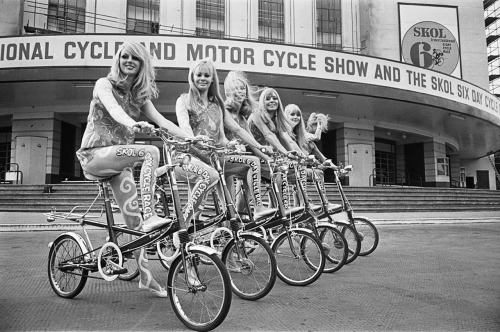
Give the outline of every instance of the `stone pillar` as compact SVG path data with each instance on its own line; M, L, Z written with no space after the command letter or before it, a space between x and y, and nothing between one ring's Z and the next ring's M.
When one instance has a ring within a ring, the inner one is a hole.
M446 148L444 143L433 140L434 141L424 142L424 154L425 176L425 181L427 186L434 187L449 187L449 175L439 174L438 173L443 170L438 169L437 158L446 158Z

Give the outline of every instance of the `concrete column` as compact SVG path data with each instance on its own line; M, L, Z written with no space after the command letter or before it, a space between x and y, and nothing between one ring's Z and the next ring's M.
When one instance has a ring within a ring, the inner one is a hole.
M374 126L351 123L344 123L342 127L336 130L337 150L337 160L345 165L353 165L353 172L351 172L347 180L347 185L358 186L373 186L373 180L371 175L375 165L375 153Z
M445 175L438 175L438 169L437 158L446 158L446 148L444 143L435 141L434 140L429 142L424 142L424 154L425 176L425 181L428 186L435 187L449 187L449 176Z

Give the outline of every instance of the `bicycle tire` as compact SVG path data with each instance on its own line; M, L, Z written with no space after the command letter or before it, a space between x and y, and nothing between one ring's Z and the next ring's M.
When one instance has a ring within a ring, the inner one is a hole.
M60 267L62 263L69 263L80 264L85 262L84 249L71 235L62 235L54 241L49 251L48 262L48 275L50 284L55 293L59 296L65 298L72 298L78 295L83 289L87 281L88 274L88 270L77 268L61 270Z
M230 274L233 293L243 299L253 301L265 297L272 289L276 280L276 259L271 249L265 240L256 236L245 234L240 236L240 242L245 249L240 251L242 255L240 260L238 260L236 245L236 241L232 239L225 248L222 256L222 260Z
M201 250L195 249L191 249L185 256L187 260L192 260L199 263L195 264L199 281L206 289L193 292L190 291L184 276L182 255L180 255L174 260L170 266L167 282L167 290L173 310L181 322L188 328L198 331L208 331L214 329L222 323L227 315L231 306L232 296L231 283L229 274L219 257L215 254L209 254ZM200 257L205 261L211 261L211 264L203 264L199 261Z
M346 260L345 264L349 264L353 262L359 255L361 248L361 242L359 238L358 234L354 228L350 225L341 224L335 223L338 227L348 244L348 256Z
M379 234L377 229L371 221L366 218L362 217L355 217L354 221L356 228L356 230L359 236L361 244L361 248L359 256L366 256L370 254L377 248L379 241Z
M133 252L123 255L123 267L127 269L127 272L118 276L119 279L125 281L129 281L133 280L138 277L140 273L138 264ZM116 234L117 243L119 247L123 246L123 245L132 241L132 235L120 232Z
M325 266L323 272L330 273L335 272L339 270L344 266L348 256L348 244L346 240L340 231L332 225L328 224L325 224L317 226L318 233L320 234L320 240L322 244L328 246L328 253L325 249L325 258L326 256Z
M294 251L299 256L293 256L288 239L288 233L284 232L273 242L272 249L275 254L277 263L277 275L282 281L290 285L297 286L305 286L310 284L317 280L322 274L326 260L322 244L319 240L308 232L298 229L290 230L290 233L293 238L291 242L294 247Z

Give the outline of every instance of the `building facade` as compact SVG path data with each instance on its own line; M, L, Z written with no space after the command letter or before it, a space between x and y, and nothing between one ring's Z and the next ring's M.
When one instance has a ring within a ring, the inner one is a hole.
M417 0L406 3L394 0L35 0L16 1L0 0L0 162L5 167L0 180L12 179L15 170L22 172L22 183L55 183L65 179L82 179L81 170L75 156L86 122L94 81L107 74L114 53L122 42L141 41L153 54L160 97L153 102L160 112L175 123L175 102L180 94L187 91L187 73L191 61L210 56L215 62L222 83L229 70L244 70L255 85L276 87L284 104L297 104L306 115L312 112L327 113L331 118L330 127L320 143L322 152L336 162L355 165L347 184L355 186L398 184L424 186L481 188L496 189L495 171L489 155L500 149L500 100L490 92L484 6L481 1L468 0L426 1ZM137 137L145 143L160 144L147 137Z

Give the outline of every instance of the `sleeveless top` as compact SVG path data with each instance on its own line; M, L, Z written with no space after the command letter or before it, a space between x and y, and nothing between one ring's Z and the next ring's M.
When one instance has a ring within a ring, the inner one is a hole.
M91 157L90 149L117 145L126 145L133 144L135 137L135 132L130 128L116 121L108 112L99 98L97 93L94 91L87 120L87 125L82 139L81 148L75 153L82 164L88 163L88 157ZM135 102L130 93L124 94L116 87L112 86L112 93L114 98L120 107L133 119L137 121L140 115L140 105ZM107 78L102 78L99 80L107 80Z

